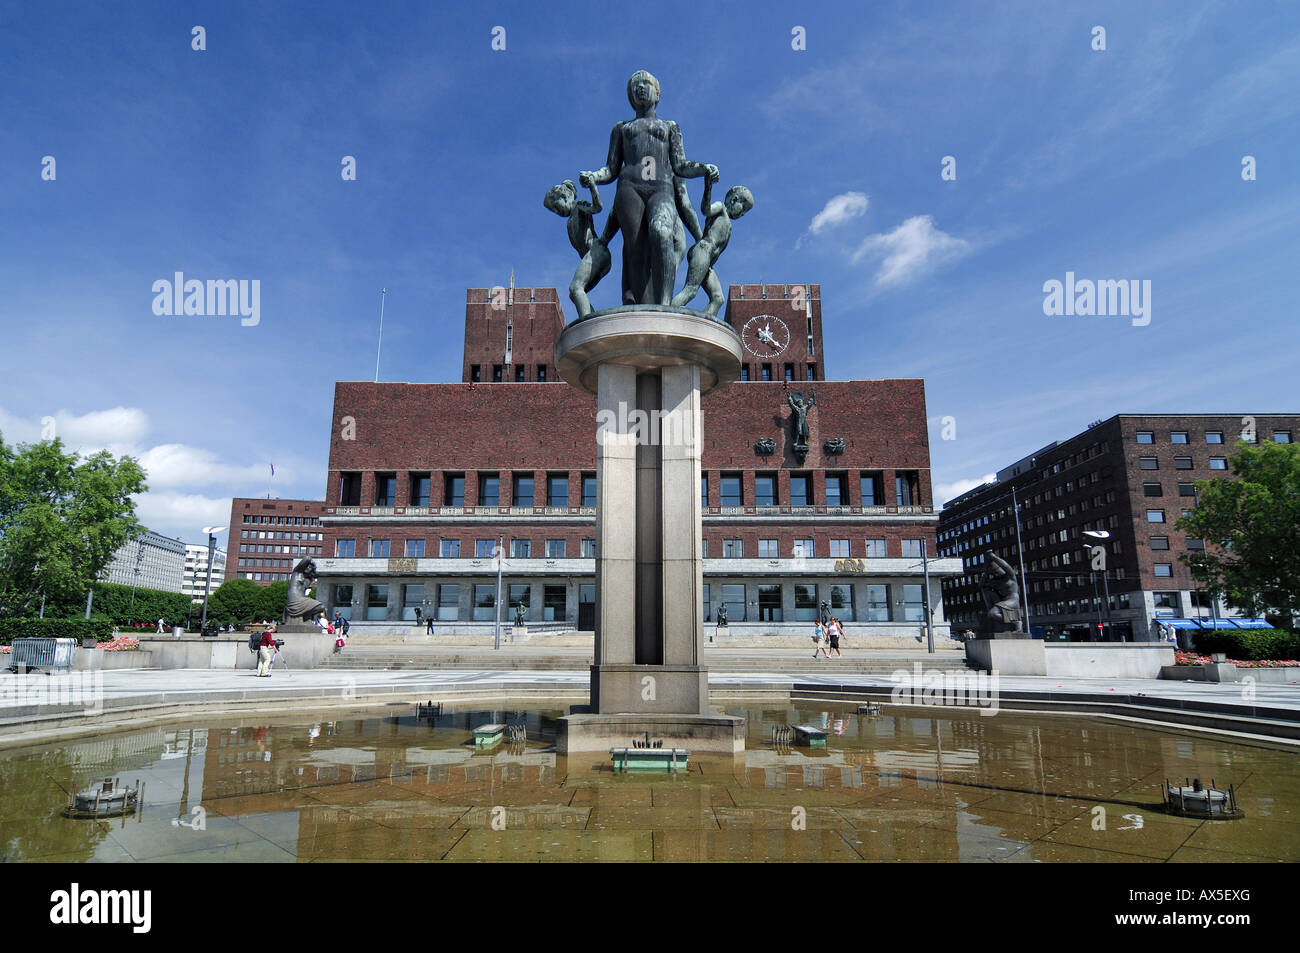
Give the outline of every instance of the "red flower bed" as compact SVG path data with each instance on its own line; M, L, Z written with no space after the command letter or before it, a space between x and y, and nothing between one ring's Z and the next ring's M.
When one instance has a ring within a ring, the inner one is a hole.
M1279 668L1300 666L1300 661L1294 660L1269 660L1247 661L1228 659L1229 663L1241 668ZM1211 657L1204 655L1197 655L1187 652L1175 651L1176 665L1204 665L1211 664Z
M138 650L140 641L138 638L127 636L120 636L109 641L100 643L98 648L106 652L117 651L131 651Z

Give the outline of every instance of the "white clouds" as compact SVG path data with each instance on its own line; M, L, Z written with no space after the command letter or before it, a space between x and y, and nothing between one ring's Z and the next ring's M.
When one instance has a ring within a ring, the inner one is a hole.
M106 449L118 454L131 452L149 430L149 417L139 409L119 406L108 410L94 411L78 416L63 409L36 419L27 419L14 416L0 409L0 432L9 444L37 442L52 436L60 438L67 449L84 454Z
M875 276L875 282L878 287L900 286L906 284L940 264L952 261L970 252L972 247L964 240L956 238L936 228L930 215L910 217L890 233L871 235L865 239L851 257L854 263L864 259L880 259L880 267Z
M137 518L147 527L169 535L184 537L187 542L206 542L202 532L202 527L214 525L228 526L231 512L231 496L215 498L202 495L159 491L150 491L135 498ZM224 548L227 544L220 534L217 543Z
M269 463L259 463L241 466L224 463L211 451L180 444L165 444L151 448L139 456L141 466L145 469L150 487L201 486L231 482L242 484L256 484L269 478ZM281 472L280 478L292 482L293 474Z
M974 488L996 480L996 473L989 473L974 479L960 479L951 483L936 484L933 492L934 500L941 505L945 504L949 501Z
M808 228L808 233L816 235L828 228L836 227L861 216L867 211L869 199L866 193L851 191L832 197L812 219Z

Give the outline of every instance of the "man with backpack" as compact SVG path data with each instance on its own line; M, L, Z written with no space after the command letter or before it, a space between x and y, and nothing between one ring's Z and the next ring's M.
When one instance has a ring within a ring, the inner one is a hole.
M275 638L276 628L273 623L263 631L257 646L258 662L257 677L270 677L270 667L276 647ZM250 644L258 637L254 635L250 639Z

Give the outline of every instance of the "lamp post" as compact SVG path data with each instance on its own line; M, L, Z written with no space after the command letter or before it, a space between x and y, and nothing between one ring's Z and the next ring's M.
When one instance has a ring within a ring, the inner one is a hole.
M1011 489L1011 495L1015 520L1018 559L1020 571L1020 585L1023 608L1023 630L1026 635L1031 634L1029 614L1028 591L1027 577L1025 571L1023 545L1021 539L1021 525L1019 507L1014 484Z
M1106 617L1104 635L1104 640L1108 640L1113 631L1108 583L1108 569L1106 561L1106 551L1103 545L1099 542L1099 546L1102 550L1103 557L1102 566L1103 591L1106 611ZM1089 530L1082 532L1084 536L1101 541L1109 539L1110 535L1108 531L1102 530ZM1100 606L1098 612L1098 624L1101 625ZM1095 574L1090 571L1093 575L1094 591L1096 591ZM1091 556L1091 547L1088 548Z
M203 531L208 535L208 548L207 571L205 575L205 589L200 630L200 635L205 634L211 577L211 570L215 545L216 533L224 531L225 527L217 526L205 527Z
M496 592L494 601L495 607L494 650L500 647L501 599L503 551L503 536L499 536L498 544L496 548L497 562L497 573Z
M133 612L133 607L135 590L138 584L138 578L142 570L143 550L144 539L141 536L137 541L137 553L133 575L133 582L131 590L131 598L130 603L131 609Z

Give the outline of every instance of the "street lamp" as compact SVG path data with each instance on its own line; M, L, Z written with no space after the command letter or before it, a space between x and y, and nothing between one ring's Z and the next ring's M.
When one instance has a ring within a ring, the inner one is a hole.
M216 533L225 531L226 527L218 526L212 526L202 529L208 536L208 548L207 571L205 575L205 590L200 630L201 636L205 634L212 568Z
M1108 584L1108 569L1106 563L1106 551L1103 545L1099 542L1097 548L1101 549L1103 558L1102 563L1102 574L1106 612L1104 640L1108 640L1113 631L1111 620L1111 611ZM1110 532L1103 530L1085 530L1081 535L1096 540L1103 541L1110 538ZM1090 569L1090 573L1094 584L1094 598L1096 598L1096 583L1095 572ZM1099 606L1098 611L1098 626L1101 627L1101 611ZM1092 547L1088 547L1091 557Z

